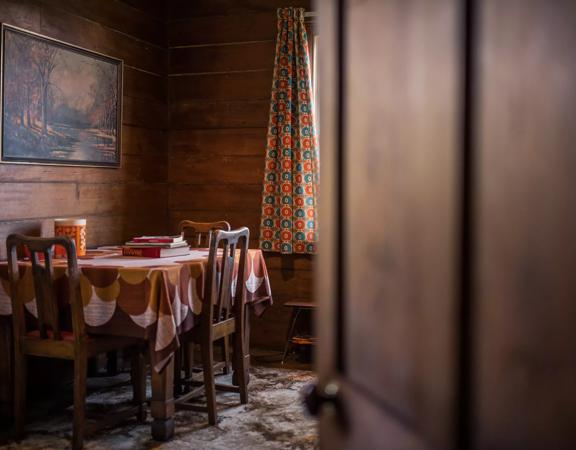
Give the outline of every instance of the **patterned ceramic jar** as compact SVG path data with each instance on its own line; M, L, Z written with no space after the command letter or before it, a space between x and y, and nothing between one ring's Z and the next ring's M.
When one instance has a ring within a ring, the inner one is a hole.
M66 218L62 219L54 219L54 232L55 236L68 236L75 241L77 254L79 256L84 256L86 253L86 219L79 219ZM65 249L57 246L54 253L58 256L65 256Z

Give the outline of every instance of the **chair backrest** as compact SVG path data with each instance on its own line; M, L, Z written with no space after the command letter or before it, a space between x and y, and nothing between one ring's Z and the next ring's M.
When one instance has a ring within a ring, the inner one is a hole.
M209 324L214 324L229 318L233 315L244 320L243 314L245 301L245 273L249 239L249 228L244 227L231 231L225 231L217 230L212 234L206 278L205 299L203 303L203 322ZM236 260L238 261L236 275L236 286L233 291Z
M23 288L18 265L17 254L17 249L23 247L29 250L32 267L32 272L38 319L39 338L45 339L62 340L61 306L55 289L53 260L55 244L65 248L67 260L67 289L72 319L72 330L76 340L81 340L85 335L85 326L83 314L83 305L80 292L80 275L77 262L75 242L66 236L48 238L30 237L12 233L6 240L13 312L14 331L17 336L21 336L27 333L24 312L24 300L20 294ZM44 256L42 261L39 254Z
M230 231L231 227L229 223L225 221L211 222L196 222L188 220L180 222L179 227L185 239L192 248L208 248L210 245L211 237L214 231L219 230Z

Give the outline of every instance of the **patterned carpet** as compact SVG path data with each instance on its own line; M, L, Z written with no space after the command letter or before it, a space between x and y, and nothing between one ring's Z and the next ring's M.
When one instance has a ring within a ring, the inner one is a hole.
M157 449L178 449L233 450L284 449L304 450L317 448L317 433L315 420L304 413L301 405L300 392L303 386L315 380L312 372L272 368L252 367L251 374L248 405L239 405L238 394L218 392L219 413L217 426L208 426L206 414L180 410L176 415L176 433L174 439L166 443L159 443L151 440L149 422L145 426L131 419L115 428L99 432L85 439L85 448L90 450ZM10 442L1 448L10 449L60 449L69 447L71 432L71 415L69 410L34 422L29 425L26 439L18 443ZM104 413L130 398L131 393L125 374L115 378L115 388L97 389L88 398L88 409ZM226 381L224 376L219 381Z

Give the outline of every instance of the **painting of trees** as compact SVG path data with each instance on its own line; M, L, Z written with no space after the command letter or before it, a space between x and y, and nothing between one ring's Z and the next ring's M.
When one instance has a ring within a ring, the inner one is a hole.
M86 165L118 166L120 159L119 133L120 127L122 62L118 60L100 55L11 27L3 24L2 31L3 71L2 86L2 160L12 162L27 162Z
M47 125L49 109L48 101L51 85L51 76L56 66L56 57L58 49L45 42L37 42L30 46L30 61L34 66L36 73L38 82L41 111L42 134L45 136L47 133Z

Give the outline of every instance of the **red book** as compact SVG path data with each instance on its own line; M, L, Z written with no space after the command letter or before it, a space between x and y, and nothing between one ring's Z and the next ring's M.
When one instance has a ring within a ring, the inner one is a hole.
M177 235L173 236L141 236L133 238L131 242L136 243L174 243L183 241L182 235Z
M168 248L150 247L142 248L128 247L124 246L122 249L122 256L128 256L154 258L181 256L189 255L189 250L188 246L173 248Z

